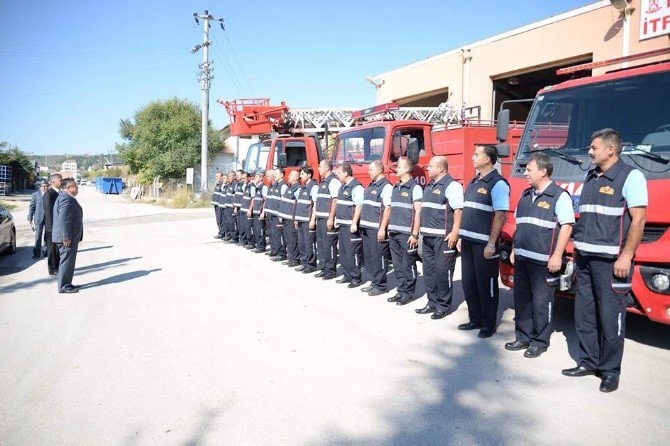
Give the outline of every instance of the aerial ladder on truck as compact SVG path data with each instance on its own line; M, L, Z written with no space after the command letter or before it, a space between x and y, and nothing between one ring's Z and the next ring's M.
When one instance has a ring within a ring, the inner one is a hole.
M257 136L261 141L251 146L242 164L245 170L269 169L280 166L286 169L286 176L291 171L307 165L316 171L319 161L331 155L331 136L343 131L362 124L361 116L356 116L357 110L345 108L289 108L285 102L273 106L268 98L251 98L228 101L218 100L226 109L230 119L230 136L243 137ZM405 121L417 121L439 125L456 124L459 120L459 113L448 102L436 107L411 107L401 108L396 105L387 111L392 114L394 119ZM372 119L375 114L369 113Z

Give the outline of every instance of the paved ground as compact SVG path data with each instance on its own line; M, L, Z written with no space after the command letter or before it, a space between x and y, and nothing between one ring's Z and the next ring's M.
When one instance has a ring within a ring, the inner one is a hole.
M30 230L25 222L25 201L13 212L19 224L19 253L0 261L0 444L116 444L253 445L387 444L404 445L439 444L667 444L670 440L670 327L629 316L621 389L610 395L599 393L597 377L572 379L561 376L560 369L573 365L577 347L570 302L560 301L555 315L556 327L550 351L534 361L504 350L503 344L512 338L513 325L510 294L503 293L504 313L498 334L486 341L455 329L468 318L465 306L441 322L413 313L426 299L401 308L334 283L320 281L268 261L267 257L213 240L214 228L212 209L180 211L124 202L121 197L100 195L84 187L80 197L85 213L85 233L74 282L83 285L80 294L58 295L55 282L46 275L45 261L31 261Z

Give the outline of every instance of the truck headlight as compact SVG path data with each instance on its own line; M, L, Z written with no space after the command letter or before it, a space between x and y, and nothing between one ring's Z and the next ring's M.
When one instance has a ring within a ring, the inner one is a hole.
M665 274L661 273L657 273L652 276L651 281L653 287L660 291L666 291L670 286L670 278Z

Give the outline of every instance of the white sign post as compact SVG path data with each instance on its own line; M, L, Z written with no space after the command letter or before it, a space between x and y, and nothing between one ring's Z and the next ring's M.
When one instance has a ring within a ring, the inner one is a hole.
M670 34L670 0L641 0L640 11L640 32L639 39L640 41L664 35Z
M189 185L193 185L194 183L194 168L187 168L186 171L186 184Z

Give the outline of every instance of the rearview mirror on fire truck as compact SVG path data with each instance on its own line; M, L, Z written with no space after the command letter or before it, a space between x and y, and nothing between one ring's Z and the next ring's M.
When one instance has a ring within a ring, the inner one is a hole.
M278 159L279 167L285 168L287 165L287 156L285 153L281 153L280 155L279 153Z
M510 113L508 109L503 109L505 110L500 110L497 116L497 126L496 128L497 132L497 136L496 136L498 143L502 143L507 141L509 128Z

